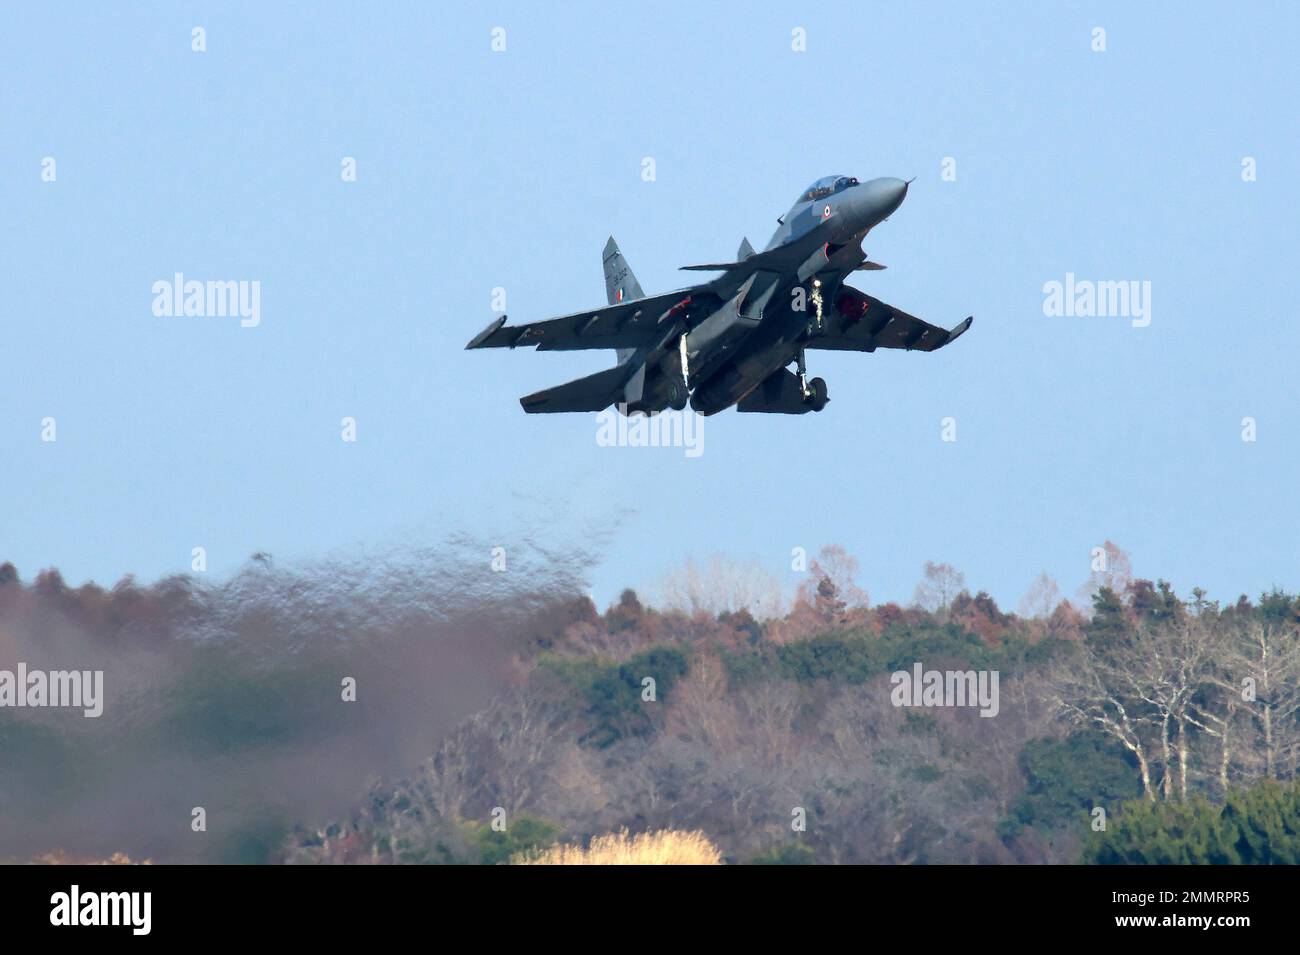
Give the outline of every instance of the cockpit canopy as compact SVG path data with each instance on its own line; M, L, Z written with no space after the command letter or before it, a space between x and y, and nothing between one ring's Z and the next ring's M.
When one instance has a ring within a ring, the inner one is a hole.
M819 179L810 186L801 196L798 201L800 203L819 200L860 183L855 177L831 175Z

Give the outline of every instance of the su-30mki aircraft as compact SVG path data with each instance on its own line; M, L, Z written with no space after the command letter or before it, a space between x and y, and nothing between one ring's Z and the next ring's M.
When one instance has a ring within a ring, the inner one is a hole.
M603 253L608 306L514 327L502 315L468 343L467 348L536 346L537 350L614 349L618 357L615 367L521 398L526 413L596 412L615 404L627 414L690 407L706 416L735 405L740 412L795 414L823 410L829 399L823 378L806 378L806 349L871 352L880 347L934 352L969 329L973 316L949 330L934 326L844 283L850 272L885 268L867 260L861 244L868 232L900 207L910 184L898 178L879 178L864 182L848 176L827 176L809 186L785 215L765 250L756 253L745 238L734 262L685 266L686 270L715 271L721 274L705 284L646 297L611 236Z

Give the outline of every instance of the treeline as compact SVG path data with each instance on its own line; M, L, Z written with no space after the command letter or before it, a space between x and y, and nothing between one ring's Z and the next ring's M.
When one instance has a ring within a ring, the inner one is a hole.
M1279 591L1219 607L1197 590L1185 601L1165 582L1136 579L1095 589L1090 615L1063 601L1036 619L1003 612L987 594L959 591L929 608L849 605L841 585L823 575L779 618L759 622L744 610L711 614L656 611L629 591L603 615L584 600L567 608L573 619L539 634L517 687L443 740L417 773L378 787L348 820L298 832L285 856L292 861L475 862L474 852L454 849L495 818L509 832L511 819L549 822L554 840L579 841L622 828L703 830L731 862L1103 862L1142 857L1147 803L1215 808L1227 798L1253 800L1253 783L1296 777L1297 694L1300 690L1300 600ZM899 708L890 703L889 675L919 662L927 668L999 671L1003 701L997 718L984 719L968 708ZM1278 846L1275 856L1241 850L1219 855L1227 861L1270 861L1290 851ZM1151 847L1152 859L1176 851Z
M702 831L731 863L1001 863L1155 861L1278 861L1291 849L1274 816L1285 810L1300 757L1300 600L1278 591L1224 605L1125 573L1099 574L1071 601L1045 575L1017 614L1005 611L948 565L930 564L911 604L870 604L843 549L827 548L812 562L792 604L759 616L734 573L724 600L690 579L657 609L629 591L602 613L568 579L549 579L536 567L523 590L483 590L469 561L434 560L418 568L279 570L263 559L219 586L176 577L153 584L70 588L52 571L24 584L10 566L0 565L0 664L104 666L111 699L98 722L46 711L0 709L0 859L112 854L166 861L498 863L557 844L580 845L610 832ZM995 718L963 706L894 706L890 676L920 663L928 670L998 672L1000 701ZM207 806L210 834L196 839L188 826L195 803ZM358 702L341 702L340 680L354 678Z

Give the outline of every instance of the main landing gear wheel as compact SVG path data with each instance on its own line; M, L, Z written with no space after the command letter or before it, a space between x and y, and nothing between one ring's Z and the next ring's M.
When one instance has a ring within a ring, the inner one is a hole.
M801 349L795 354L797 374L804 400L814 412L820 412L828 402L827 387L824 379L817 377L808 382L806 374L805 352Z
M818 377L811 380L807 387L806 400L814 412L820 412L829 401L825 379Z
M669 405L674 411L681 411L685 409L689 400L689 394L684 383L676 381L669 383L667 396Z

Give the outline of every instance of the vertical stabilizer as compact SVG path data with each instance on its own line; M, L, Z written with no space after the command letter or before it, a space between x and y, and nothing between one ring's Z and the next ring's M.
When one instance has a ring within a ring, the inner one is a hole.
M627 300L642 298L644 294L638 281L631 271L614 238L610 237L604 250L603 257L604 271L608 304L615 304Z
M610 236L603 253L604 272L608 304L616 304L620 302L644 297L644 292L621 252L614 238ZM617 359L621 363L635 353L635 349L617 349Z

